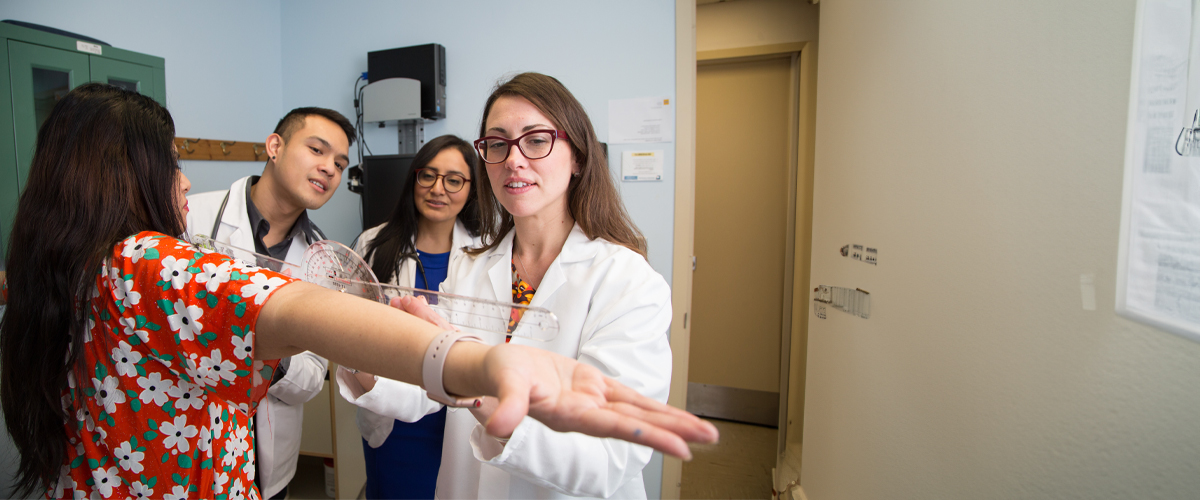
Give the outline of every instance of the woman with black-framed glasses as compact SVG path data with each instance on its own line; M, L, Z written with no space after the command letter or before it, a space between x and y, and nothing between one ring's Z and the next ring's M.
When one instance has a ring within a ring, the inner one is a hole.
M450 260L468 248L479 246L480 216L475 194L469 188L478 163L470 144L455 135L443 135L428 142L416 153L396 207L388 221L365 231L358 238L355 250L366 259L380 280L392 284L436 291L446 276ZM413 410L406 422L359 407L357 421L362 437L367 478L366 498L433 498L441 456L447 410L427 398L417 398L404 406ZM370 399L389 392L386 387L400 383L364 372L355 373L340 367L337 376L344 381L351 377L367 392L358 394L344 393L347 399ZM356 385L341 383L342 388Z

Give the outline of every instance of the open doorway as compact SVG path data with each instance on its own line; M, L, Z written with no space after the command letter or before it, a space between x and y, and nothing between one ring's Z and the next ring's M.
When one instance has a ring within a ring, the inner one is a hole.
M811 209L811 92L815 69L812 44L799 43L697 53L694 272L691 294L692 314L688 373L687 410L714 419L724 436L720 445L694 448L696 459L683 465L680 495L684 498L756 497L771 494L773 469L787 461L789 445L798 453L803 421L803 383Z

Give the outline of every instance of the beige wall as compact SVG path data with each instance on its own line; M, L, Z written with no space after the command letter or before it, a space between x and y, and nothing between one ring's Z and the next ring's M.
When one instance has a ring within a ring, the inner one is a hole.
M889 498L1195 498L1200 490L1200 344L1116 317L1113 308L1135 2L1131 0L1025 0L1001 2L828 0L821 1L812 283L864 288L872 293L872 318L864 320L830 309L824 321L809 314L809 352L802 485L810 500ZM836 250L849 242L879 247L878 267L842 258ZM1080 274L1096 274L1097 311L1084 311L1080 294Z
M808 41L816 40L818 27L818 7L805 0L739 0L727 2L699 5L696 10L697 51L706 51Z

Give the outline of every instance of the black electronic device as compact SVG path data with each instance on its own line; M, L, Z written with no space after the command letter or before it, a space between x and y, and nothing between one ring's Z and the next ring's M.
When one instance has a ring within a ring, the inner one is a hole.
M446 80L445 47L439 43L421 45L368 52L368 79L369 83L388 78L408 78L421 81L421 114L423 118L435 120L446 117Z
M414 155L377 155L373 156L364 156L362 166L362 214L363 230L382 224L389 219L397 204L406 178L410 171Z

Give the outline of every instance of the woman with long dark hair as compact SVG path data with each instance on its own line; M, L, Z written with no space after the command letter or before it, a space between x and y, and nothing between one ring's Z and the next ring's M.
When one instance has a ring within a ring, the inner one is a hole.
M559 333L553 340L543 342L498 334L484 339L493 344L522 344L558 353L592 365L646 396L665 402L668 393L672 359L667 335L671 317L669 286L645 259L645 240L625 211L600 144L583 107L557 79L541 74L524 72L497 86L485 104L479 139L474 142L483 164L475 186L481 209L482 247L453 262L443 289L448 292L547 308L559 318ZM486 397L480 407L448 415L437 490L438 498L646 498L641 472L651 458L651 449L614 440L560 432L527 418L511 433L489 435L482 425L495 415L497 401ZM407 401L423 391L411 385L392 393L391 401ZM370 409L404 418L403 408L381 404ZM510 321L510 333L521 320L516 314Z
M254 438L247 425L280 359L308 349L337 362L426 387L431 398L465 406L480 398L456 399L448 394L498 395L503 402L488 423L488 433L507 435L529 414L555 429L622 437L687 456L686 440L715 440L715 430L692 416L649 400L580 363L534 349L460 342L461 336L394 308L301 282L212 253L206 254L174 236L182 233L189 183L178 167L173 145L174 125L169 113L150 98L109 85L85 84L61 98L40 130L26 188L20 199L9 245L7 311L0 325L0 397L9 431L20 453L16 494L45 489L50 497L258 497L254 481ZM400 305L430 320L435 314L411 300Z
M478 161L470 143L454 135L443 135L428 142L415 154L400 192L400 198L388 222L367 230L359 236L355 249L370 263L375 274L382 282L409 287L437 291L446 277L449 263L467 249L478 246L480 215L476 196L470 185L476 174ZM357 423L362 434L367 479L366 494L367 499L398 498L433 498L441 455L447 410L420 394L406 393L414 397L413 401L388 401L395 406L410 409L405 421L358 407ZM362 372L354 373L340 366L337 376L344 382L338 386L349 401L365 401L392 393L387 387L403 383ZM365 394L350 391L359 384L366 390ZM352 384L345 377L356 377Z

